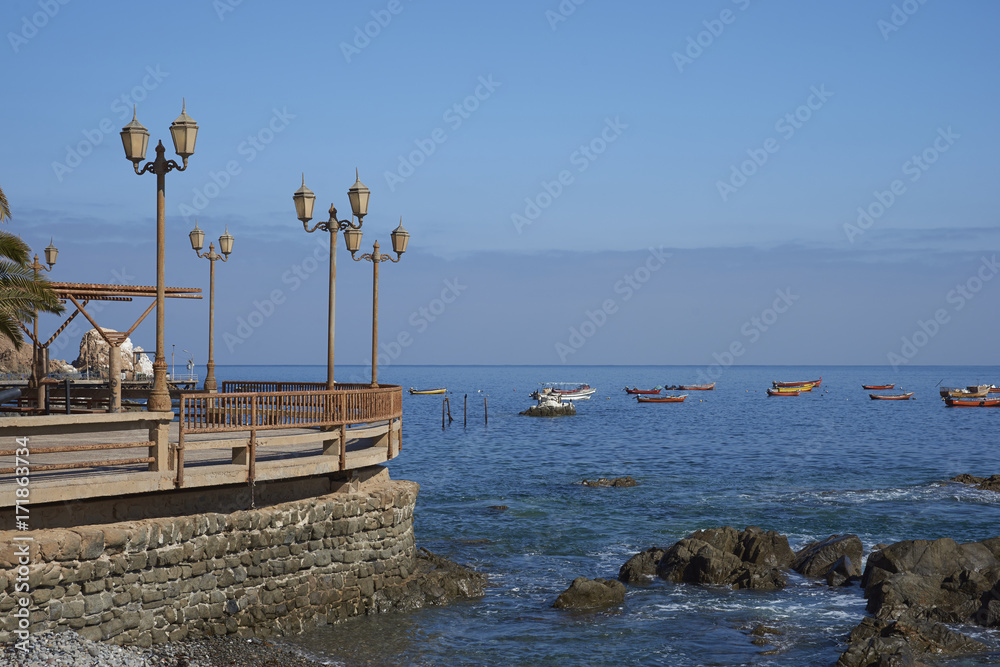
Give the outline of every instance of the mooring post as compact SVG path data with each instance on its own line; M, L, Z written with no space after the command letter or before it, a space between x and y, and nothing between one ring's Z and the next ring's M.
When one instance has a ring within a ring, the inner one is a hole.
M442 402L442 428L444 431L445 427L445 406L447 402L447 398L444 398Z
M464 397L463 421L463 427L467 427L467 412L468 396L466 393Z
M484 425L488 425L488 414L487 397L484 396Z

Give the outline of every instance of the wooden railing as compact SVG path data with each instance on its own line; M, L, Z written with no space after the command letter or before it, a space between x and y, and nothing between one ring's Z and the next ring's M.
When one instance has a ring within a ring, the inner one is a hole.
M402 414L402 391L400 386L339 385L333 390L315 390L317 383L246 382L224 382L224 389L269 386L307 385L309 390L261 392L257 391L184 394L180 395L179 432L177 450L177 486L183 486L185 441L187 435L232 432L249 432L249 439L233 445L233 463L247 464L248 480L253 481L256 461L257 430L316 428L332 432L339 428L339 434L330 437L339 441L340 470L346 469L346 426L387 421L387 459L392 458L394 449L393 434L398 429ZM401 450L401 438L396 436L395 451ZM323 454L328 456L331 446L324 445Z

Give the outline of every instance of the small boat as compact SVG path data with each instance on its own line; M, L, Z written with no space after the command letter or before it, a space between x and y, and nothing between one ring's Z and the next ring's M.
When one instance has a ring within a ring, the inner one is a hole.
M1000 407L1000 397L994 398L978 398L964 399L949 397L944 398L945 404L949 407Z
M446 388L428 389L422 390L418 390L411 387L408 389L410 395L425 395L444 394L448 391Z
M947 392L942 387L942 397L965 398L973 398L986 397L989 393L991 385L978 385L964 388L947 388Z
M796 393L808 392L812 391L814 385L802 385L804 386L790 387L778 387L770 389L773 393Z
M992 385L988 393L993 394L1000 394L1000 388L996 385Z
M636 396L637 403L677 403L682 402L686 399L687 395L682 395L649 397Z
M768 388L766 391L769 396L797 396L801 394L804 390L800 389L790 388L775 388L777 389Z
M684 391L705 391L714 390L716 382L713 382L709 384L695 385L678 385L677 389Z
M894 388L894 384L888 384L886 385L862 385L863 389L868 390L890 390Z
M563 401L584 400L589 400L597 390L584 383L541 383L553 394L558 395ZM561 389L557 387L571 386L573 388L567 388Z
M913 392L906 392L908 393L894 394L868 394L872 400L908 400L913 396Z
M651 390L641 390L634 387L632 388L625 387L624 390L627 394L631 395L642 394L659 394L662 389L663 388L659 386Z
M820 385L822 380L821 376L817 381L803 381L785 382L773 381L772 386L776 388L802 387L808 385L815 387Z

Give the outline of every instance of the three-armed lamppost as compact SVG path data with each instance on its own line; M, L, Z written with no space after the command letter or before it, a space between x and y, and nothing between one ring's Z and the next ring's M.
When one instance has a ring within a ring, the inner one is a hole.
M370 190L360 181L356 170L356 182L347 190L353 216L358 220L357 225L350 221L341 221L337 219L337 210L332 204L329 210L329 221L319 222L310 229L307 223L312 219L315 200L315 194L304 185L304 174L301 188L293 194L293 198L298 219L302 221L305 232L312 233L318 229L330 233L330 263L328 325L328 358L327 389L334 389L335 288L336 284L336 249L337 231L345 230L345 239L348 231L359 231L363 223L363 219L367 212Z
M44 386L41 381L47 373L47 366L43 349L38 343L38 312L35 308L33 322L33 341L32 370L31 381L37 392L37 404L40 409L44 404ZM44 250L46 266L40 263L37 252L34 256L33 263L27 266L33 270L36 282L42 270L50 272L57 260L58 250L54 245L53 239L50 243Z
M397 263L406 249L410 234L403 228L401 218L400 224L391 234L393 250L396 254L395 259L388 255L379 253L379 245L377 240L374 244L373 252L364 254L360 257L355 257L355 253L359 250L363 231L359 229L348 229L344 231L345 243L355 261L367 260L373 263L373 298L372 351L372 377L371 386L377 389L378 321L378 296L379 264L385 260Z
M189 157L194 154L198 128L196 122L186 114L186 106L182 101L182 114L169 126L176 154L182 158L183 165L179 165L173 160L165 160L165 148L160 140L156 148L156 159L140 168L140 164L145 158L150 133L138 122L134 111L133 120L120 132L127 160L133 162L135 174L154 173L157 178L157 234L156 315L156 346L154 364L154 385L147 402L148 411L162 412L171 411L171 402L166 381L167 367L164 351L164 339L165 321L164 315L165 293L165 175L172 170L184 171L187 167Z
M198 228L196 220L196 226L189 234L191 244L197 255L210 261L210 303L209 326L209 339L207 373L204 383L204 389L209 392L217 392L217 386L213 351L214 343L214 283L215 269L214 265L217 260L227 261L233 247L234 237L228 233L228 227L223 235L219 237L221 255L215 252L214 243L210 243L210 247L207 253L198 252L202 249L205 235L204 231Z

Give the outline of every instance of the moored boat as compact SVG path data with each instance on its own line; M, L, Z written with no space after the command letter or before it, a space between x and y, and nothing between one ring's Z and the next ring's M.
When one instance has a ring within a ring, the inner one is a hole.
M821 376L817 381L799 381L787 382L773 381L772 386L776 388L802 387L807 385L818 386L821 384L822 378Z
M673 403L682 402L686 399L687 395L685 395L648 397L636 396L637 403Z
M949 407L1000 407L1000 397L994 398L963 398L945 397L944 402Z
M872 400L908 400L912 397L914 392L906 392L908 393L894 394L868 394Z
M624 390L627 394L632 395L640 394L645 395L650 394L659 394L663 387L659 387L649 390L641 390L634 387L632 388L625 387Z
M584 400L588 400L597 390L584 383L542 383L549 392L559 396L563 401Z
M942 388L941 393L942 397L965 398L973 398L986 397L989 393L991 385L977 385L964 388Z
M895 384L887 384L885 385L862 385L863 389L868 390L890 390L894 388Z
M412 395L424 395L443 394L447 392L447 388L443 388L420 390L415 389L411 386L408 391Z
M800 388L768 388L766 391L769 396L799 396L804 390Z
M693 385L678 385L678 390L687 391L705 391L714 390L716 382L713 382L709 384Z

